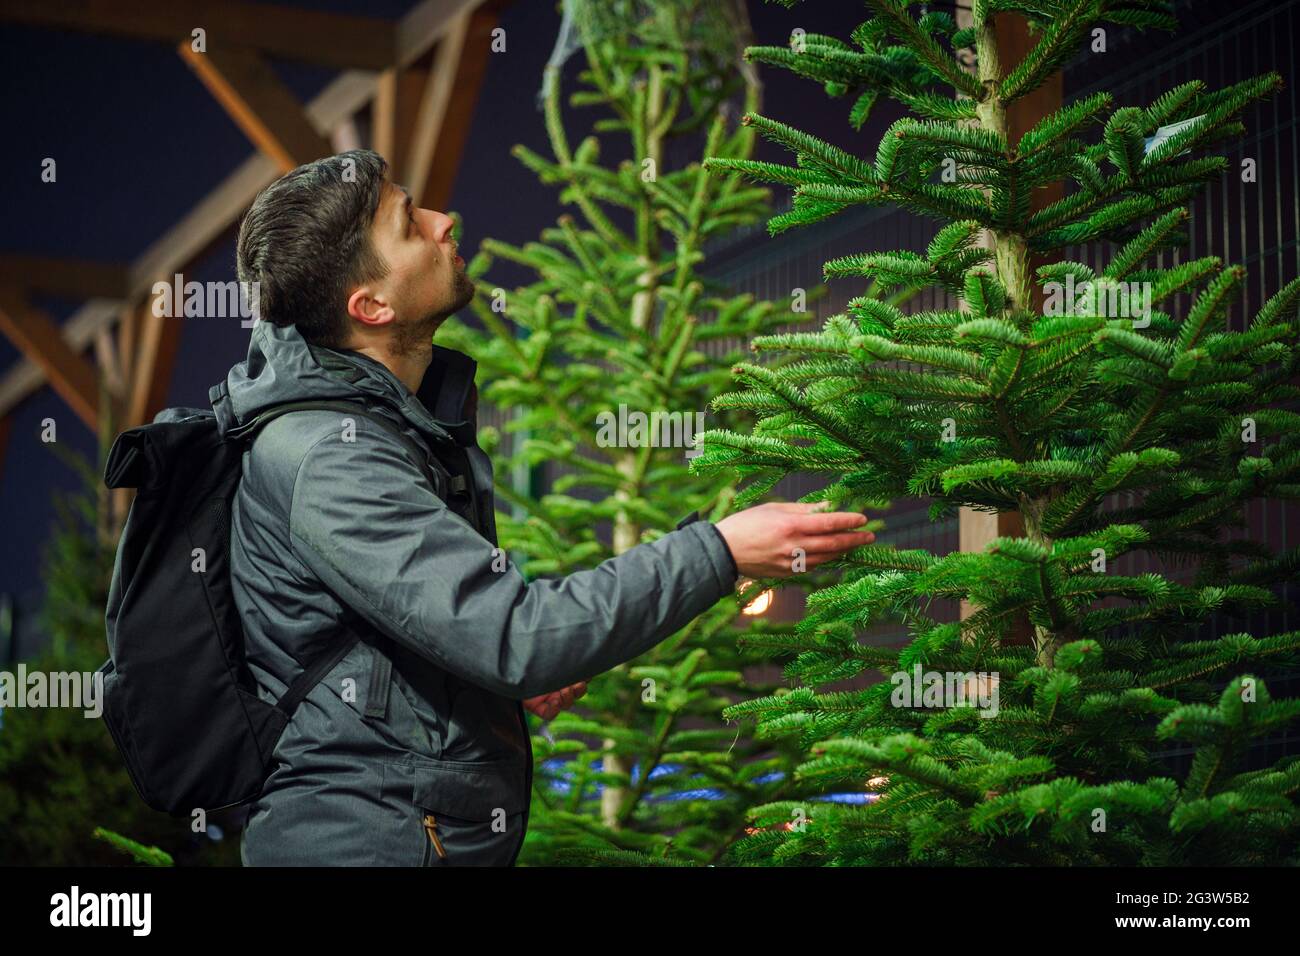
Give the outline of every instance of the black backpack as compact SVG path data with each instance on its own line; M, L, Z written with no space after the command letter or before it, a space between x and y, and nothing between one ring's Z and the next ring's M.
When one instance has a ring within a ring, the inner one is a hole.
M241 478L242 453L263 425L278 416L298 410L326 409L369 418L401 440L425 471L442 499L466 493L467 479L424 450L388 420L353 402L290 402L266 410L222 437L211 409L166 409L149 424L121 432L109 452L104 478L107 488L138 488L117 547L105 617L110 659L97 671L103 675L102 713L139 796L154 810L175 814L221 809L257 798L269 773L272 750L300 701L346 654L357 637L345 634L311 662L273 706L261 699L245 662L243 632L233 598L229 560L232 502ZM196 548L203 548L205 571L193 571Z

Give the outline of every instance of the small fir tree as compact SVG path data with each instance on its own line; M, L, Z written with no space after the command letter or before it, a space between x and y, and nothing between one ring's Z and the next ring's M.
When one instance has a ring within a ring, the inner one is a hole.
M740 95L747 111L757 107L759 91L753 68L736 69L747 24L743 5L686 0L620 6L599 1L567 4L566 24L587 60L568 104L602 110L593 132L572 147L561 107L560 65L547 66L543 90L549 158L519 145L513 153L577 210L522 247L487 238L467 268L480 290L473 307L485 330L448 323L437 339L476 358L484 397L498 408L519 410L500 434L485 426L480 440L495 460L498 502L512 510L497 516L500 544L519 555L525 575L561 575L588 568L668 531L692 510L715 520L726 512L735 490L727 480L690 474L689 456L710 396L723 387L746 339L810 317L797 302L776 303L730 294L702 274L707 242L767 215L767 190L746 186L740 176L712 177L701 168L701 155L750 156L754 131L741 126L731 100ZM737 602L730 597L646 654L590 681L586 695L533 738L537 766L528 838L520 863L582 862L695 865L717 862L744 832L745 811L788 787L795 752L738 739L737 726L720 718L724 705L775 688L741 673L750 656L736 648ZM529 284L506 292L486 276L495 258L517 263L537 274ZM565 471L547 490L521 480L547 461ZM621 408L631 426L625 436L617 431ZM601 152L628 158L602 165ZM669 415L640 423L631 416Z

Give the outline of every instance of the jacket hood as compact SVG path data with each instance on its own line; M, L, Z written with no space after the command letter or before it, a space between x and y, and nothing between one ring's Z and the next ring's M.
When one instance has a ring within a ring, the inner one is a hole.
M247 358L232 368L226 378L208 391L221 435L249 422L261 411L286 402L329 400L359 402L369 407L385 406L398 414L429 442L452 441L462 445L474 442L475 423L474 378L477 363L462 352L433 345L433 359L417 393L413 393L385 365L358 352L325 348L307 343L294 325L280 326L257 320L251 334Z

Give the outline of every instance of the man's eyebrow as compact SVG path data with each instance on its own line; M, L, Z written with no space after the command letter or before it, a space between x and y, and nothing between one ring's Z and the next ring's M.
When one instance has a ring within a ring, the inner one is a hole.
M404 201L401 207L401 218L405 219L409 214L413 201L410 192L403 186L394 184L395 188L400 189L404 196Z

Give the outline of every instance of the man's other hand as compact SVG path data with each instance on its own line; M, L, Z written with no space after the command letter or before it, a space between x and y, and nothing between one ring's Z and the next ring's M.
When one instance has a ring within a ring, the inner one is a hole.
M558 691L529 698L523 701L524 706L527 710L548 721L555 717L560 711L572 706L575 700L585 694L587 687L587 682L583 681L569 686Z
M806 503L768 503L749 508L723 518L715 526L728 545L740 575L752 578L789 577L795 573L794 564L799 549L804 556L804 568L810 568L842 556L845 552L875 541L872 532L850 530L866 524L867 516L854 512L826 512L827 501Z

